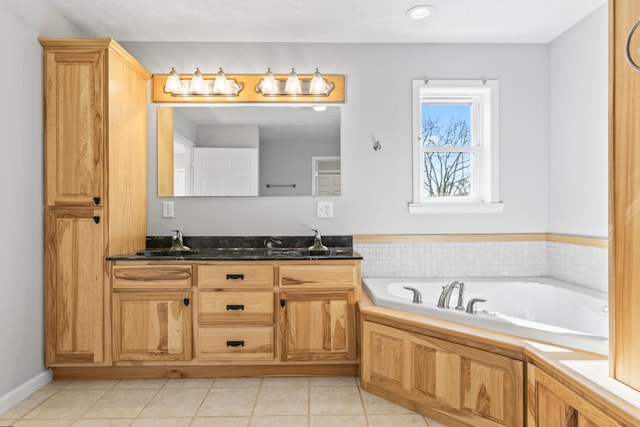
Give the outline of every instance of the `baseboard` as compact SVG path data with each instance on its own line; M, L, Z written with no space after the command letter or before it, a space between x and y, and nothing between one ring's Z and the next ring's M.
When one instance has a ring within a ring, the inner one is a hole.
M52 380L52 373L50 369L46 369L32 378L0 397L0 413L3 413L21 401L25 399Z

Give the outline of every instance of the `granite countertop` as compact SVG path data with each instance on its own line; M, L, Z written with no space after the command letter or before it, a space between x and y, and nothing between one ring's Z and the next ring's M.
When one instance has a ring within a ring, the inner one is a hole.
M215 260L219 261L274 260L319 260L362 259L361 255L352 249L352 236L323 236L322 240L328 251L312 251L308 249L313 243L313 236L289 236L283 237L275 236L229 237L200 236L184 237L184 245L191 249L187 251L171 251L172 238L165 236L147 237L146 248L139 251L108 257L109 260L143 261L147 260L184 261L206 261ZM269 241L273 247L266 247Z

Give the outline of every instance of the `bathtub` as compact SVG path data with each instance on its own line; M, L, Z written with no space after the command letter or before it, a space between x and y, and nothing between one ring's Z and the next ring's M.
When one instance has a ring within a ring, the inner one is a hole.
M449 309L437 308L437 302L443 287L451 280L440 278L363 278L363 287L376 305L429 316L517 336L527 339L605 355L608 353L608 302L606 294L582 288L553 279L537 277L530 278L454 278L465 283L464 305L474 297L488 300L476 303L476 312L472 314L455 309L458 298L457 288L452 292ZM418 289L422 295L422 304L412 303L413 292L404 288L407 286Z

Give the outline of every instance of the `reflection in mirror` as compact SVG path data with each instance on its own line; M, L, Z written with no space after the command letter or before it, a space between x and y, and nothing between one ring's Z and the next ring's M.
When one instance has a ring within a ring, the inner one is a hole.
M338 105L314 109L312 105L279 106L202 105L176 107L158 106L158 197L210 196L338 196L341 189L340 148L340 129L341 109Z

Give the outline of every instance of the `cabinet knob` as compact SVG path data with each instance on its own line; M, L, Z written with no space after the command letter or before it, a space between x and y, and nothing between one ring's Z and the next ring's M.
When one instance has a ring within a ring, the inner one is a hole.
M232 310L240 310L244 311L244 305L240 304L238 305L227 305L226 307L227 311Z
M190 300L189 298L185 298L184 297L183 302L185 306L189 306Z
M100 216L94 216L93 219L96 224L99 224L100 220Z
M226 277L227 280L244 280L244 274L227 274Z
M238 341L227 341L226 343L227 347L244 347L244 341L242 340Z
M285 307L286 303L286 300L282 299L280 301L280 305L281 307Z
M99 205L100 203L100 199L101 201L100 197L94 197L93 200L95 204L95 205Z

